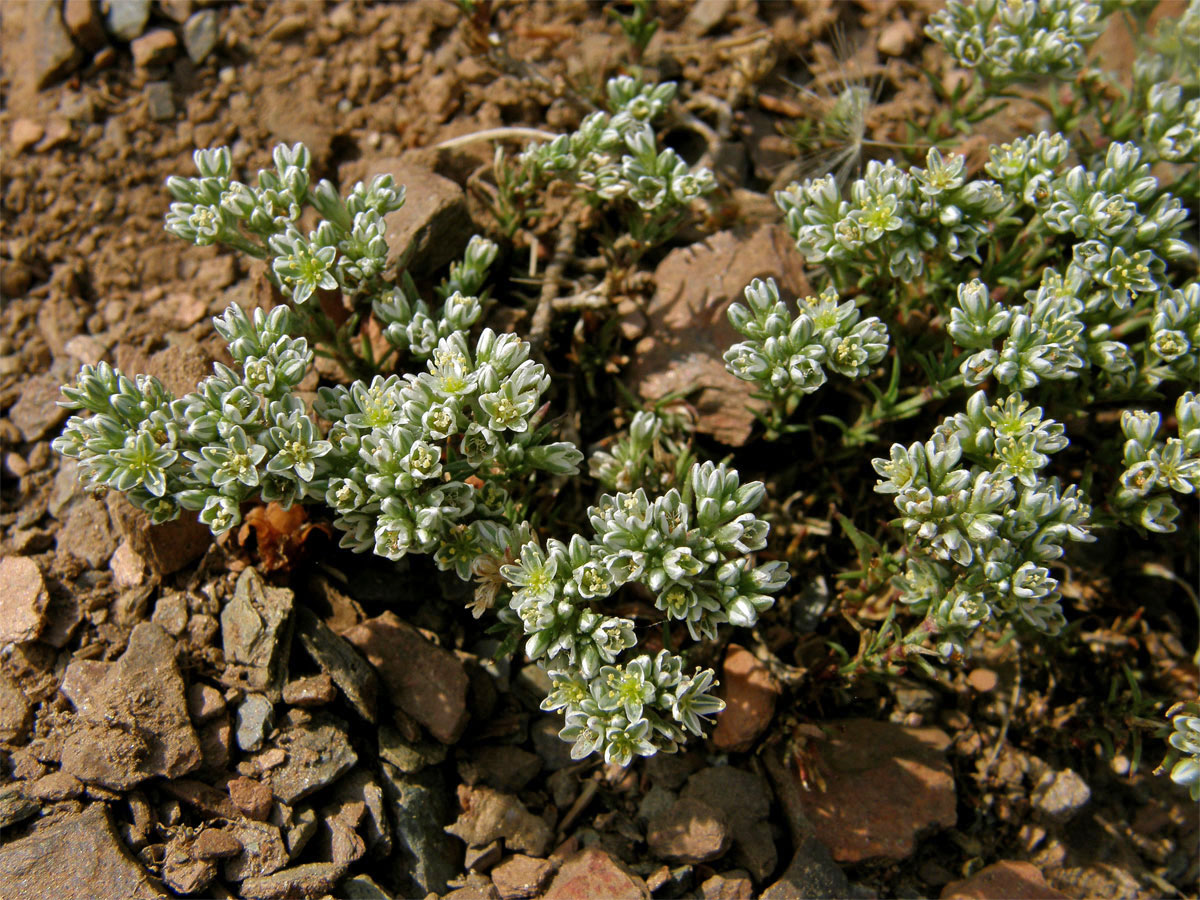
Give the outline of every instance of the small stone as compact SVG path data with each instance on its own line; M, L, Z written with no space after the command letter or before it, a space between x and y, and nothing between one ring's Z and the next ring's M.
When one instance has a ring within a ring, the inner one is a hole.
M107 354L106 348L99 340L91 335L79 334L66 341L65 349L72 357L84 364L95 365L104 360Z
M62 79L80 65L84 56L71 39L70 35L60 16L60 2L56 0L33 0L26 4L26 29L25 38L32 46L35 86L39 91Z
M21 153L38 142L44 136L44 129L41 124L28 118L21 117L16 119L10 127L9 138L14 154ZM19 292L6 292L11 296Z
M22 382L21 391L16 402L8 411L8 418L21 434L22 441L29 443L39 440L58 425L68 413L56 405L59 398L60 378L50 374L39 374L27 378Z
M308 17L301 13L285 15L275 23L267 33L266 37L271 40L282 41L308 30L309 26Z
M122 541L117 547L110 561L110 566L114 579L114 585L118 588L135 587L142 584L145 579L145 561L136 551L128 541Z
M63 7L63 22L77 44L85 50L91 52L97 51L106 45L107 41L102 20L94 0L65 0Z
M1091 794L1089 786L1073 769L1066 769L1056 771L1046 769L1037 781L1032 792L1031 799L1034 811L1045 820L1060 824L1066 823L1073 817L1089 802Z
M83 783L67 772L59 771L50 773L38 779L31 787L31 795L44 802L56 802L77 797L83 792Z
M983 868L969 878L948 883L940 894L941 900L1058 900L1067 896L1047 884L1039 868L1027 862L1004 860Z
M913 23L906 18L902 18L885 26L879 33L876 44L878 51L885 56L896 57L903 55L916 36L916 31Z
M176 112L171 83L164 81L153 81L146 84L145 93L148 113L154 121L168 121L174 118Z
M258 750L263 744L273 724L274 714L273 707L269 699L261 694L248 694L238 707L237 712L236 740L240 748L246 751Z
M18 683L5 672L0 671L0 741L15 742L24 736L31 722L32 707ZM0 608L4 604L0 600Z
M213 10L203 10L192 15L185 24L183 30L183 38L185 49L190 60L195 64L199 65L212 52L217 42L218 36L217 13Z
M192 13L193 7L193 0L158 0L158 8L162 14L176 23L181 24L185 22Z
M113 826L104 803L90 803L80 812L34 830L26 836L15 840L8 838L0 846L0 889L6 897L81 897L166 897L161 887L149 878L144 867L132 858Z
M307 607L302 606L297 609L296 636L307 653L320 668L330 676L358 714L371 723L375 723L375 705L378 688L378 680L370 665L349 642L336 634Z
M286 762L271 773L271 786L275 795L284 802L290 804L336 781L357 763L357 757L347 738L345 722L322 712L311 715L292 709L285 718L274 744L288 753Z
M71 141L74 137L74 131L71 121L63 116L56 115L48 118L44 137L34 149L38 152L45 152Z
M4 586L0 593L0 645L35 640L40 636L45 625L45 615L49 597L40 569L34 561L26 557L7 556L0 560L0 585Z
M228 788L230 798L234 805L249 818L258 821L266 821L270 813L273 800L273 794L270 787L256 780L245 777L240 777L229 781Z
M220 619L224 654L227 661L246 667L246 681L252 689L263 692L278 701L286 673L287 654L290 650L294 596L291 590L268 586L254 569L246 568L238 578L234 595L221 612Z
M462 662L452 653L428 641L414 628L389 611L349 629L343 636L358 648L376 668L396 704L428 729L435 738L447 744L456 742L465 729L469 715L466 700L469 681Z
M335 687L329 675L325 673L294 680L285 685L282 692L282 698L285 703L293 706L308 707L321 706L332 702L336 695Z
M524 900L540 893L554 872L554 865L545 860L517 854L495 867L491 873L492 881L503 900Z
M642 880L598 846L592 846L578 852L564 862L544 896L542 900L589 900L600 897L610 900L648 900L649 892Z
M718 749L728 752L742 752L750 750L769 725L773 716L779 688L765 664L744 648L730 643L723 663L720 693L726 703L726 708L718 718L711 740Z
M190 894L202 892L218 874L216 864L209 860L193 858L189 841L177 836L170 841L165 848L161 876L165 884L173 891L179 894Z
M335 795L341 803L358 803L363 806L364 814L359 826L366 845L367 852L376 857L386 857L391 853L393 844L386 799L381 786L363 767L358 767L342 778L335 787Z
M110 492L106 503L108 515L120 534L146 562L152 572L160 576L170 575L184 568L202 556L212 544L212 534L206 525L200 522L194 512L185 512L177 519L157 525L152 523L147 513L132 506L126 498L118 492Z
M270 875L251 877L244 880L239 889L240 896L249 900L277 900L295 897L317 897L327 895L345 874L347 866L330 862L316 862L281 870Z
M967 675L967 680L974 691L981 693L986 693L995 689L998 683L998 676L996 672L990 669L982 668L975 668Z
M572 745L559 737L558 733L562 727L562 717L551 713L539 713L530 726L530 734L534 747L547 770L554 772L575 764L578 761L571 757Z
M157 28L149 31L132 41L130 47L135 65L140 68L144 68L166 64L174 57L178 42L174 32L165 28Z
M117 548L118 540L112 530L111 523L104 503L91 496L84 495L79 497L67 508L65 521L57 536L57 545L71 556L97 569L105 567Z
M269 875L283 868L289 859L279 828L266 822L246 820L240 820L228 825L229 829L243 847L242 852L226 860L223 867L223 873L226 880L240 882L247 878Z
M936 728L912 728L864 719L851 719L831 723L832 738L817 745L826 779L826 790L800 792L805 811L816 828L816 835L838 862L847 863L877 857L895 860L905 859L914 851L916 834L928 828L953 826L957 816L953 770L943 754L951 739Z
M209 685L197 682L192 684L187 690L187 702L189 714L194 722L198 724L206 723L218 717L226 708L226 702L220 691Z
M192 850L196 857L202 859L220 859L231 858L241 853L243 849L241 842L229 831L221 828L206 828L196 837Z
M748 873L738 870L734 870L726 873L714 875L701 884L701 893L704 900L750 900L754 897L753 884Z
M107 0L107 30L120 41L131 42L142 34L150 14L150 0Z
M526 852L534 856L544 856L553 835L545 820L528 811L516 796L499 792L483 786L458 785L458 797L462 811L453 825L447 826L445 830L473 846L483 846L502 837L508 849Z
M720 857L729 849L732 839L728 824L723 816L707 804L697 799L688 798L679 800L666 810L653 818L648 825L646 839L651 851L657 858L682 863L695 863L706 862Z

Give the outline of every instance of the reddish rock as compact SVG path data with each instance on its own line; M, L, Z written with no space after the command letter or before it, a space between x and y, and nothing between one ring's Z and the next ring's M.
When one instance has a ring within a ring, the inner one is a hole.
M273 795L270 787L258 781L245 777L239 777L229 782L228 789L231 800L236 807L249 818L258 821L265 821L269 816L273 800Z
M49 598L40 570L34 561L25 557L8 556L0 560L0 645L35 640L40 636L45 624L45 613Z
M243 848L241 842L227 830L219 828L206 828L196 837L192 849L193 854L199 859L221 859L234 857L241 853Z
M328 674L323 673L298 679L285 684L282 693L282 698L285 703L290 705L304 707L322 706L332 701L336 695L335 687L331 678Z
M565 861L544 895L542 900L593 900L598 897L608 900L648 900L649 892L644 882L601 848L592 846L577 853Z
M731 643L726 653L722 669L722 683L719 693L726 703L726 708L717 718L717 724L711 738L715 747L728 752L742 752L750 750L769 725L775 709L779 688L766 666L745 648Z
M358 648L378 671L393 700L400 708L426 727L435 738L446 744L454 743L463 733L469 716L466 699L469 680L462 662L452 653L428 641L415 629L389 611L380 616L363 622L345 632L344 637Z
M164 64L170 61L175 55L178 42L176 36L170 29L161 28L149 31L131 42L130 47L135 65L141 68Z
M178 519L157 525L152 523L147 513L134 507L118 492L109 492L107 499L108 513L114 525L136 553L160 576L172 574L189 565L205 553L212 542L212 535L208 527L199 521L195 512L184 511Z
M540 893L554 871L554 865L548 861L518 854L506 860L494 868L491 873L492 881L503 900L521 900L532 897Z
M503 838L508 849L522 851L534 856L544 856L553 835L545 820L528 811L517 797L499 792L483 786L471 787L459 784L458 797L462 812L454 824L445 828L447 832L460 838L472 847L482 847L497 839Z
M692 797L678 801L649 821L647 832L647 842L653 855L660 859L683 863L701 863L718 858L730 848L731 834L726 818L708 804Z
M226 703L220 691L209 685L201 683L193 683L187 690L187 703L190 716L196 723L201 724L211 721L225 711Z
M943 900L1055 900L1068 897L1047 884L1038 868L1027 862L1004 860L983 868L969 878L947 884L940 895Z
M801 791L801 802L819 837L838 862L847 863L878 857L899 860L912 854L917 834L928 828L953 826L956 821L956 797L952 770L943 753L951 739L937 728L912 728L864 719L853 719L832 723L833 736L818 748L826 777L825 791Z

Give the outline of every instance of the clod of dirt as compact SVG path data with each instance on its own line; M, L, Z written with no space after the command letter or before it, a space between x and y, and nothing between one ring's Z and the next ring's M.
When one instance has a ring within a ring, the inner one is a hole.
M187 714L184 684L175 661L174 642L157 624L143 622L133 629L126 651L115 663L75 660L68 666L61 689L75 707L82 725L64 742L62 768L86 782L99 784L114 789L124 789L155 775L176 778L198 768L201 759L200 746Z
M578 852L565 861L544 895L543 900L585 900L596 897L604 897L610 900L649 900L649 892L644 882L601 848L592 846Z
M131 857L113 827L103 803L94 803L85 807L82 812L35 828L25 837L13 840L10 835L0 850L0 897L119 897L142 898L167 896L158 884L147 876L144 868Z
M290 804L337 780L355 764L358 758L347 740L345 723L335 717L322 713L310 715L299 710L290 710L281 724L281 733L274 739L275 746L287 752L287 759L283 765L271 772L271 788L277 798Z
M741 298L746 285L756 277L775 277L782 293L803 294L807 286L802 265L784 229L772 224L747 235L731 231L719 232L704 241L669 253L654 272L656 291L647 309L648 335L637 343L627 378L643 398L652 401L679 390L688 393L699 414L697 430L731 446L741 446L749 439L761 403L750 398L756 388L725 371L723 352L742 338L727 321L726 312L730 303Z
M834 736L818 749L827 774L825 791L802 792L801 801L819 839L839 862L855 862L870 858L904 859L913 852L916 835L926 827L954 825L957 819L955 786L951 766L943 754L951 739L937 728L908 728L890 723L851 718L834 724Z
M656 858L683 863L700 863L719 858L729 849L732 839L729 826L724 816L707 803L695 798L686 798L676 802L650 820L645 839Z
M462 662L455 655L424 638L418 631L390 611L347 630L343 636L360 650L377 670L392 699L402 710L428 729L435 738L447 744L455 743L465 730L469 714L466 700L469 680Z
M458 837L471 846L483 846L496 839L504 838L507 849L524 851L534 856L544 856L553 835L545 820L529 812L517 797L482 786L472 787L459 785L458 798L462 811L455 823L446 828L447 832Z
M717 749L728 752L744 752L752 748L755 742L767 729L773 716L779 688L768 668L748 650L736 644L730 644L723 661L720 695L726 702L726 708L719 717L711 738Z
M36 562L28 558L8 556L0 560L0 585L4 586L0 594L0 645L35 640L40 636L45 625L45 615L49 597L41 572Z

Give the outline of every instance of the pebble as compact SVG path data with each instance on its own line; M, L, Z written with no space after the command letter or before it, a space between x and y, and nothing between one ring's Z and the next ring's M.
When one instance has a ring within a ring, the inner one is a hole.
M1068 896L1048 885L1037 867L1027 862L1002 860L980 870L968 878L948 883L940 894L941 900L1054 900Z
M94 0L64 0L62 16L64 24L77 44L87 51L94 52L105 46L107 41L102 20Z
M106 0L108 31L119 40L128 42L132 41L142 34L150 14L150 0Z
M230 781L227 786L231 801L244 814L249 818L258 821L266 821L270 813L273 800L273 795L270 787L256 780L245 777L240 777Z
M788 867L776 881L763 890L760 900L791 900L810 897L849 897L853 895L846 876L833 860L828 849L817 839L808 836L797 849Z
M464 867L468 870L478 872L486 872L496 864L503 856L501 841L497 840L478 848L467 846L464 856Z
M365 811L360 825L367 851L376 857L386 857L391 853L393 845L390 822L387 812L387 803L382 788L366 769L358 767L339 780L335 789L335 796L342 803L352 802L361 804Z
M600 897L610 900L648 900L649 892L642 880L632 873L629 869L598 846L592 846L579 851L564 862L543 896L543 900L589 900Z
M406 774L414 774L432 765L436 765L444 760L447 754L446 745L433 741L425 740L409 741L397 729L384 725L379 730L378 744L380 756Z
M203 62L214 49L218 39L217 11L209 9L201 11L194 14L188 19L183 28L183 40L185 49L189 58L193 63L198 65Z
M496 866L490 873L493 883L503 900L522 900L539 895L555 870L551 862L518 853Z
M730 828L723 815L702 800L684 797L650 820L647 828L646 839L651 852L657 858L679 863L700 863L716 859L725 854L732 843Z
M269 699L261 694L248 694L237 708L236 742L243 751L254 751L261 748L273 723L273 707Z
M21 117L16 119L10 127L9 139L15 154L21 153L41 140L45 132L44 128L40 123L28 118Z
M165 65L173 59L177 49L178 41L173 31L165 28L156 28L145 33L131 42L130 48L135 65L140 68Z
M146 84L145 93L148 114L155 121L167 121L173 119L175 115L175 106L171 84L165 81L153 81Z
M752 882L748 873L740 870L734 870L725 873L713 875L701 884L701 894L704 900L752 900L754 895Z
M117 548L118 538L112 531L110 518L104 503L90 495L80 495L67 509L64 523L57 536L57 545L71 556L84 562L93 569L103 569Z
M197 836L191 850L197 858L206 859L221 859L233 857L241 853L243 848L241 842L228 830L221 828L206 828Z
M480 847L503 837L507 849L525 852L533 856L544 856L553 835L545 820L528 811L516 796L485 787L460 784L458 788L459 803L462 810L454 824L446 827L445 831L460 838L469 845Z
M0 593L0 645L35 640L40 636L45 626L45 617L49 596L39 567L33 560L26 557L7 556L0 560L0 585L4 586Z
M283 702L293 706L308 707L321 706L330 703L336 696L335 687L329 675L325 673L297 679L287 683L284 687L282 693Z
M78 813L47 824L18 839L7 839L0 847L0 897L163 897L165 893L148 878L145 868L132 858L109 818L106 805L102 803L91 803Z
M7 828L19 823L42 811L43 807L39 801L26 795L23 789L15 785L11 785L7 787L0 787L0 829ZM0 848L0 867L3 866L4 855L3 848ZM3 876L0 874L0 889L3 885Z
M123 540L118 545L110 561L110 568L113 574L113 583L118 589L136 587L142 584L145 579L145 561L137 552L128 541ZM175 632L175 637L180 632Z
M903 55L909 45L916 38L916 31L913 23L905 18L887 24L879 33L876 44L878 51L885 56L896 57Z
M428 729L435 738L446 744L455 743L465 730L468 718L467 695L469 680L462 662L451 652L434 644L393 613L386 612L380 616L365 621L346 631L343 636L361 651L376 669L396 705Z
M1045 820L1059 824L1065 823L1073 817L1089 802L1091 795L1090 787L1072 768L1056 771L1046 768L1036 782L1031 795L1032 806L1036 813Z
M178 24L181 24L187 20L192 13L193 7L193 0L158 0L158 7L160 12L167 17Z
M825 791L801 791L801 800L808 817L816 826L816 835L838 862L847 863L878 857L895 860L905 859L914 851L916 834L928 828L954 826L957 815L953 770L943 754L951 739L937 728L913 728L865 719L850 719L830 723L833 737L817 746L827 778Z
M274 745L288 753L286 762L271 772L271 788L275 795L285 803L291 804L334 782L353 767L357 760L357 755L351 747L346 734L346 726L343 721L325 713L310 714L295 709L287 711Z
M83 54L71 39L70 35L60 16L60 0L32 0L25 5L26 23L27 27L24 36L32 56L33 72L36 88L41 91L70 74L83 61Z
M998 683L998 674L993 670L985 668L975 668L967 675L967 680L974 691L981 693L986 693L995 689Z
M721 697L726 701L726 708L717 719L717 725L710 737L715 747L725 752L742 752L750 750L769 725L774 713L779 687L764 663L743 647L731 643L726 653L722 669Z
M171 592L160 596L155 605L151 620L160 625L170 634L175 637L182 635L187 626L189 614L186 595L178 592ZM123 541L119 548L129 546L128 541Z

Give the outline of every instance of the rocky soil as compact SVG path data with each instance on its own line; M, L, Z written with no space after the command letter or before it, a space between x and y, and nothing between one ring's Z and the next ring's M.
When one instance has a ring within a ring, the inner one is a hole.
M320 175L347 185L373 171L393 171L409 195L389 234L398 252L416 243L419 277L455 257L471 233L492 227L478 183L494 152L487 140L438 145L488 128L572 128L628 59L628 44L600 4L499 4L491 49L453 3L210 3L182 0L25 0L0 5L3 170L0 311L0 897L246 897L661 898L1178 896L1196 893L1197 808L1145 763L1133 774L1129 750L1105 756L1094 736L1056 733L1085 711L1002 648L976 669L932 679L833 685L823 640L809 621L813 589L791 599L760 629L710 648L728 706L711 738L678 755L639 761L627 770L569 756L556 716L538 711L546 676L522 658L494 659L497 644L463 607L464 587L423 561L394 565L336 551L320 524L266 513L230 540L217 542L193 519L155 527L120 497L87 494L49 444L67 415L54 401L81 364L107 360L127 372L151 372L183 394L222 353L208 318L229 305L271 302L262 271L225 251L187 247L163 231L167 175L190 172L193 148L229 144L239 172L267 166L275 143L304 141ZM661 27L645 55L652 74L677 80L703 128L675 135L693 158L707 150L723 185L715 211L651 260L649 277L617 306L618 340L599 362L648 399L688 387L702 438L734 448L748 442L754 422L743 385L724 373L718 352L731 341L723 310L752 277L772 275L792 294L805 290L804 272L770 200L771 187L801 173L788 132L799 102L790 82L838 65L828 48L836 26L848 30L873 76L886 86L872 133L893 139L934 101L918 72L930 50L921 34L928 3L703 0L660 4ZM1152 653L1183 696L1196 691L1196 671L1179 637L1097 615L1090 651L1061 682L1072 684L1122 641ZM555 214L505 253L516 300L498 310L507 326L528 329L519 278L531 255L553 261ZM799 543L830 530L823 510L792 510L785 526ZM587 440L612 432L607 419L581 428ZM587 260L564 266L586 287Z

